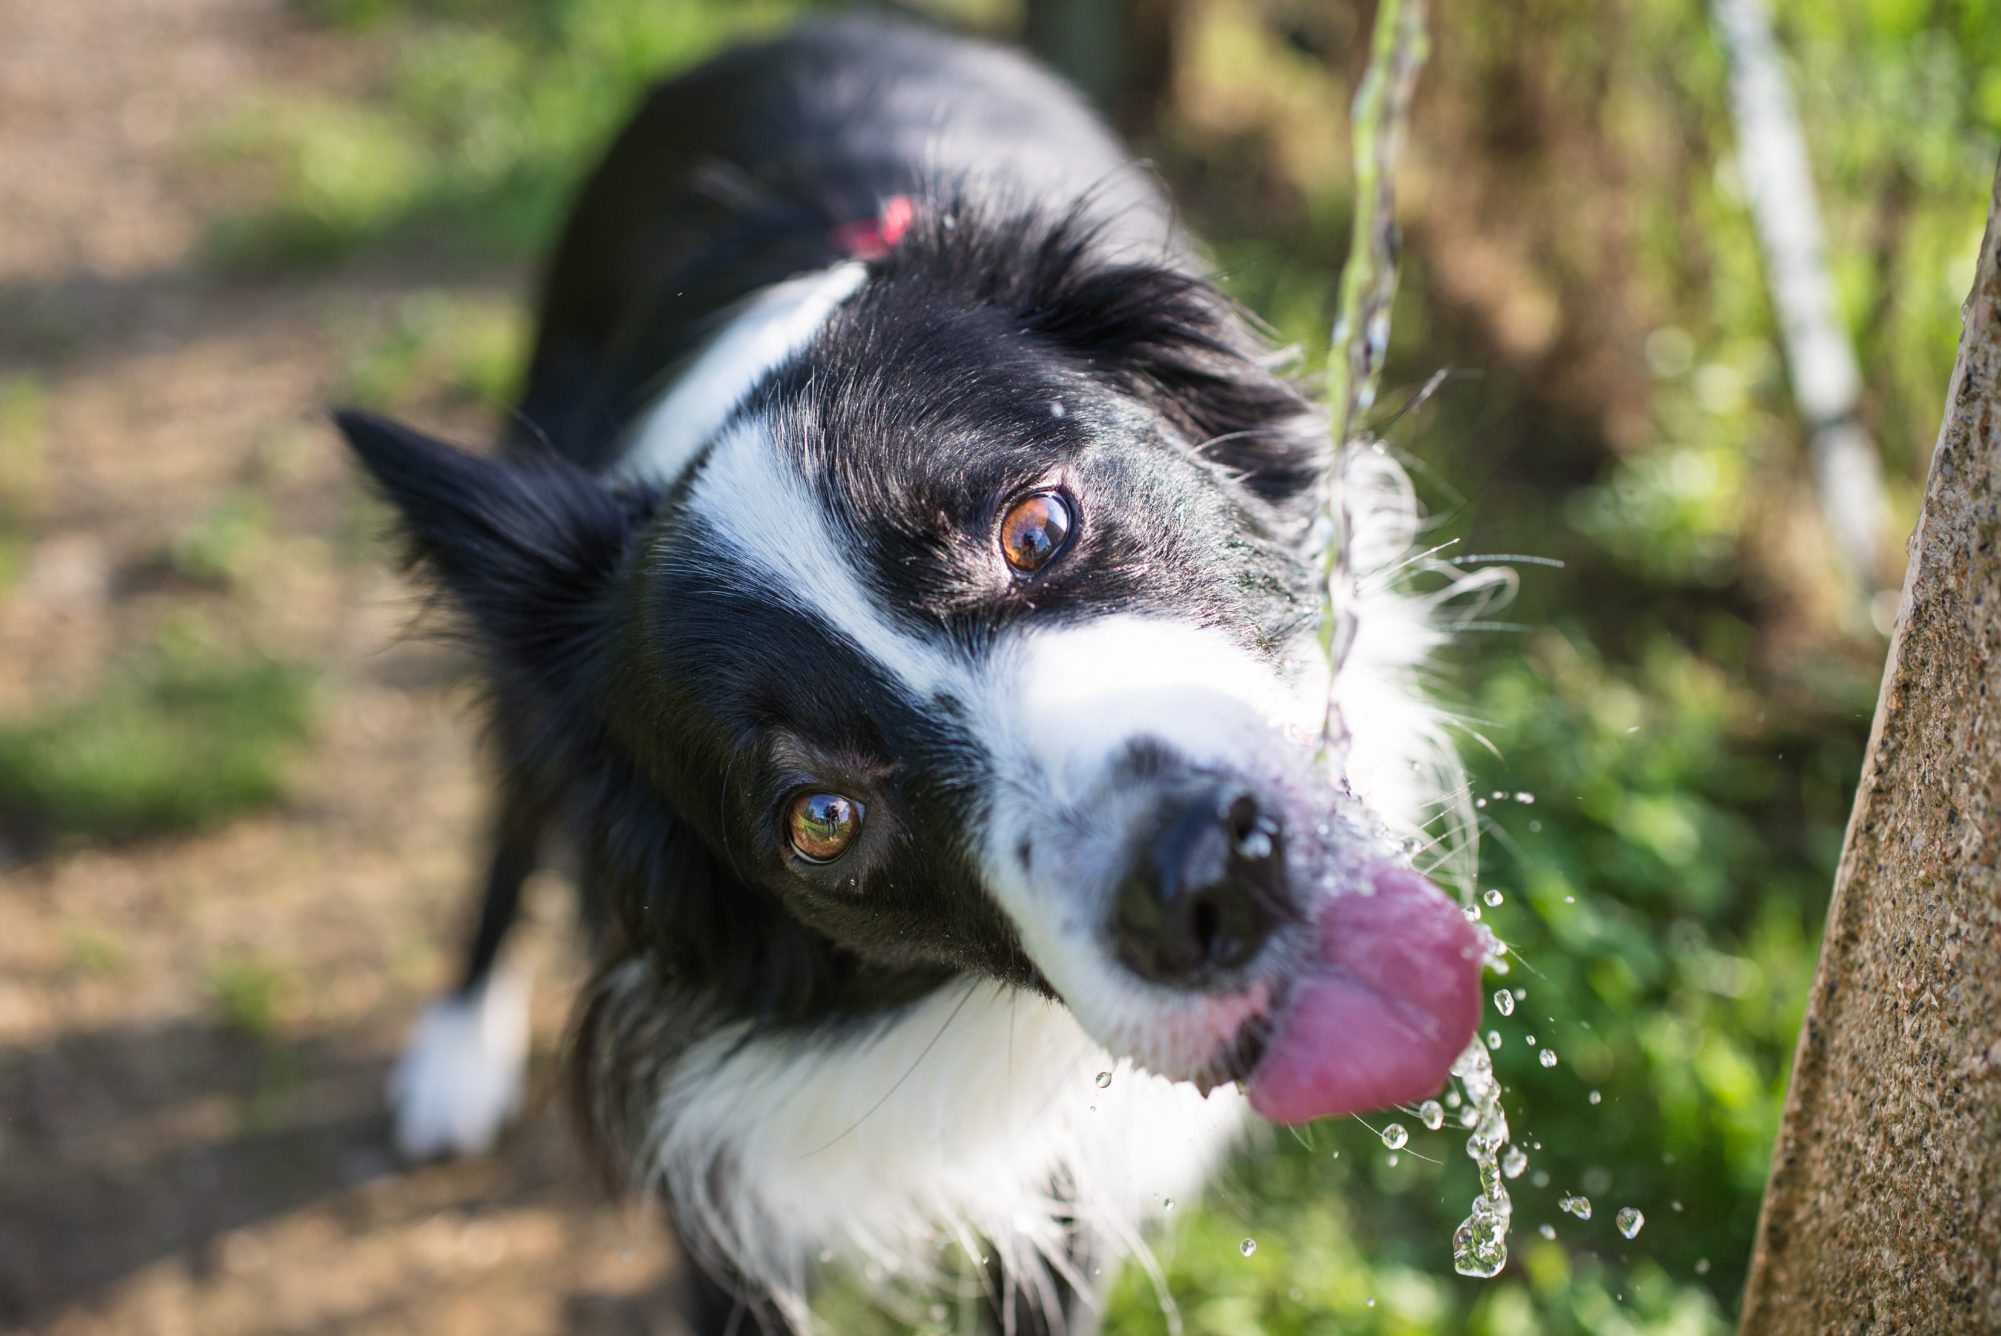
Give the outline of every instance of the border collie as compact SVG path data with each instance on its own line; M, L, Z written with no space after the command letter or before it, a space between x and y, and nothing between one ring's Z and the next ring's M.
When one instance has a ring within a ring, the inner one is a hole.
M1213 287L1161 190L1062 83L1015 53L896 21L850 17L729 51L655 89L584 187L547 271L527 388L496 452L468 453L377 417L342 413L338 423L476 647L502 760L492 865L462 984L424 1016L392 1085L398 1143L414 1157L486 1148L521 1097L526 988L495 963L524 879L557 842L576 852L598 965L577 1006L569 1070L585 1139L618 1184L659 1191L693 1261L696 1330L810 1328L807 1292L822 1263L853 1264L890 1293L974 1285L1002 1331L1088 1329L1107 1264L1143 1248L1149 1222L1198 1187L1253 1113L1287 1123L1420 1098L1437 1090L1476 1026L1482 949L1459 907L1409 866L1416 836L1453 789L1450 753L1412 678L1435 641L1431 603L1402 591L1417 520L1406 480L1379 451L1357 450L1332 469L1325 422L1255 325ZM1333 474L1345 562L1334 578L1333 666L1319 641L1321 510Z

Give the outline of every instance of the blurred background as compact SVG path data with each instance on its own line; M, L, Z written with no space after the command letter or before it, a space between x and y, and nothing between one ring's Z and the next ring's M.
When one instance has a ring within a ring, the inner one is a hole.
M448 973L482 819L475 740L447 650L404 635L415 607L321 412L334 401L388 409L469 441L487 438L520 366L532 269L579 174L649 79L814 6L752 0L0 0L0 779L0 1330L60 1333L667 1332L671 1249L645 1214L606 1206L581 1172L547 1093L574 963L562 894L537 886L538 1104L493 1159L405 1171L388 1154L380 1087L406 1024ZM1883 464L1887 569L1846 575L1816 495L1738 160L1725 51L1700 0L1442 0L1402 181L1407 261L1378 428L1407 460L1450 553L1530 553L1516 604L1460 638L1442 680L1473 723L1467 751L1484 817L1483 912L1519 953L1496 1060L1531 1171L1517 1182L1513 1262L1491 1283L1453 1275L1449 1236L1476 1188L1459 1134L1411 1129L1400 1154L1355 1122L1265 1136L1157 1247L1167 1287L1192 1332L1715 1332L1730 1326L1885 645L1886 604L1938 421L2001 131L2001 10L1983 0L1774 0L1779 43L1806 130L1838 310L1862 366L1860 417ZM978 31L1033 40L1079 70L1174 187L1235 293L1319 358L1350 215L1346 109L1368 33L1369 5L1322 0L1148 0L1101 32L1083 5L941 0L928 11ZM1165 1331L1154 1287L1137 1267L1119 1277L1112 1332ZM824 1307L837 1331L892 1330L840 1291ZM1612 1223L1627 1205L1648 1222L1630 1241ZM1558 1210L1566 1192L1592 1198L1589 1222Z

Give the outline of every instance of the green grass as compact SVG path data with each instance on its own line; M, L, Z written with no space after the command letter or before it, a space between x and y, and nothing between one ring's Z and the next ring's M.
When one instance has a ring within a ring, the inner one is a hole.
M192 830L268 804L282 796L287 765L307 737L311 714L310 676L298 667L255 657L217 660L163 650L118 672L96 694L44 717L0 724L0 806L34 835L59 841L129 837Z
M229 1026L250 1038L267 1038L276 1031L287 974L250 954L231 951L211 961L205 973L207 990L218 1013Z
M25 563L31 521L45 486L47 391L37 379L23 375L0 377L0 591L4 591L18 579Z

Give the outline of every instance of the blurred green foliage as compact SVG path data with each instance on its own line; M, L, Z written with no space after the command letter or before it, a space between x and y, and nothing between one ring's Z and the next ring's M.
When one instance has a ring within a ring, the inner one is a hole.
M35 841L130 837L191 829L267 804L281 795L286 763L303 742L311 720L311 681L302 669L257 656L223 654L197 636L170 636L135 662L117 668L96 692L59 710L0 726L0 811Z
M1452 1274L1449 1235L1475 1190L1458 1135L1422 1131L1394 1158L1368 1127L1347 1123L1264 1137L1202 1203L1183 1204L1156 1252L1188 1329L1200 1333L1724 1331L1739 1290L1824 906L1873 702L1883 645L1835 576L1805 482L1807 472L1731 144L1725 61L1698 0L1527 0L1516 5L1443 4L1420 98L1409 194L1413 226L1389 380L1415 387L1441 367L1458 371L1419 411L1382 421L1460 552L1530 552L1565 565L1526 568L1515 632L1468 633L1453 654L1484 830L1483 913L1518 954L1502 986L1524 990L1494 1055L1529 1171L1518 1183L1514 1262L1492 1283ZM217 235L217 254L234 263L299 264L374 250L529 259L592 153L650 77L806 7L777 0L628 4L621 0L306 0L321 22L385 53L373 86L341 102L251 108L212 140L223 161L267 179L264 203ZM2001 9L1982 0L1777 0L1778 20L1814 157L1844 318L1857 344L1900 526L1909 524L1937 420L2001 131ZM1233 289L1313 359L1323 347L1348 212L1343 118L1367 13L1274 0L1191 0L1177 8L1174 66L1148 148L1209 237ZM443 386L485 400L502 393L520 325L418 295L348 373L356 397L386 403ZM1152 1283L1134 1266L1119 1278L1111 1330L1164 1330ZM1015 9L997 0L950 8L1006 32ZM842 1330L866 1329L851 1291L830 1298ZM110 718L153 696L142 686L113 690ZM1625 1204L1649 1220L1630 1242L1611 1223ZM1572 1191L1594 1198L1588 1223L1555 1208ZM30 750L15 732L0 757Z

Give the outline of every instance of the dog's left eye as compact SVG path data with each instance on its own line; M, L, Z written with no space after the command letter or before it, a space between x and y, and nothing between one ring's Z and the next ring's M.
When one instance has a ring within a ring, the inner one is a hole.
M1003 515L1000 528L1000 545L1007 563L1018 573L1033 574L1055 557L1065 545L1075 525L1074 505L1062 492L1051 490L1034 493L1013 503Z
M792 799L788 812L788 834L794 850L807 861L818 863L832 862L844 853L859 833L864 815L863 805L843 795L826 792L805 792Z

